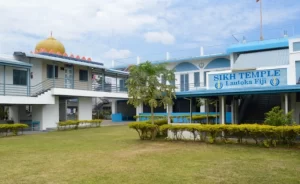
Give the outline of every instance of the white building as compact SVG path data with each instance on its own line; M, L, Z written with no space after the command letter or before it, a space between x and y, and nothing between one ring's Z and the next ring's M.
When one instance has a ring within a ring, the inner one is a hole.
M199 55L195 57L183 58L178 59L170 57L168 53L166 59L161 61L153 61L153 63L165 63L169 69L174 69L176 78L175 84L177 88L173 107L169 108L173 116L189 115L191 110L192 114L216 113L220 113L220 123L260 123L264 121L264 114L270 110L273 106L281 106L286 113L292 109L294 112L294 119L298 124L300 120L300 37L283 37L275 39L251 42L242 42L229 46L224 53L209 55L205 55L205 49L199 49ZM218 101L217 105L210 105L209 108L201 107L196 106L196 97L214 99ZM145 106L140 106L136 111L136 115L142 115L146 116L150 114L150 108ZM115 112L125 114L124 108L126 104L119 104ZM156 114L167 115L167 109L162 108L155 109ZM123 70L129 66L114 67L114 69ZM183 121L178 119L178 122Z
M114 78L117 82L119 78L128 78L128 72L124 72L111 69L105 68L102 63L92 61L90 58L75 56L66 54L64 46L58 41L51 36L51 37L37 44L34 53L15 52L12 56L0 56L0 104L9 108L9 120L22 123L35 124L38 129L43 130L56 127L56 123L67 119L67 112L68 102L76 101L77 106L75 115L78 120L88 120L92 119L92 98L97 98L126 99L127 95L116 84L109 84L105 82L105 77ZM69 103L70 108L73 103ZM96 78L101 79L96 81Z

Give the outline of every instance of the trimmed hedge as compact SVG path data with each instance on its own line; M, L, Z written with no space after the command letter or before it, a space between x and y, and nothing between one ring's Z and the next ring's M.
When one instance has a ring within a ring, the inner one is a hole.
M57 126L58 130L75 129L79 129L77 128L81 125L92 127L99 127L101 125L102 121L103 120L97 119L93 120L70 120L64 121L57 123Z
M18 135L19 131L20 131L24 132L22 131L26 128L28 128L28 125L26 124L16 123L14 124L0 124L0 131L1 133L5 133L6 137L10 131L11 132L12 132L13 135Z
M191 138L195 141L207 141L211 143L215 143L218 138L225 142L228 142L228 138L236 138L238 143L243 143L243 138L247 142L248 138L253 139L256 144L261 144L267 147L274 146L274 147L278 144L284 144L291 145L295 143L296 139L300 134L300 126L272 126L268 125L248 124L244 124L240 125L164 125L160 127L160 131L171 131L174 135L172 139L175 140L181 140L186 139L183 135L184 130L192 134Z
M151 121L133 122L128 124L129 128L135 129L137 132L141 140L150 139L154 139L158 136L166 136L168 132L164 131L160 131L160 126L167 125L168 123L167 119L159 119L154 121L154 125L153 126Z

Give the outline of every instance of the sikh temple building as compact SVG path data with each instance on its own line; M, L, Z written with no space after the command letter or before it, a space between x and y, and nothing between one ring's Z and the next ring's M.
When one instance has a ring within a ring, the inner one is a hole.
M171 84L176 86L176 98L173 105L168 106L167 108L161 107L155 109L155 114L166 116L169 111L173 117L188 116L192 114L220 114L217 123L259 123L264 121L264 114L275 106L280 106L287 113L292 110L295 123L300 123L300 37L291 37L283 36L281 38L233 44L227 47L224 53L205 55L202 48L198 56L177 59L168 57L160 61L153 61L153 63L165 63L168 69L174 69L176 80ZM10 56L0 54L0 104L9 109L7 120L14 122L29 123L34 130L45 130L56 127L57 122L70 119L70 114L74 115L73 119L86 120L92 120L93 100L108 101L108 106L111 110L111 117L113 122L118 122L132 120L136 114L146 118L150 113L150 108L145 105L141 105L136 108L127 104L127 97L126 80L129 75L127 65L110 68L88 57L82 57L68 53L63 44L51 36L49 38L38 43L33 51L28 53L16 51ZM196 103L196 98L208 99L215 102L198 107ZM177 123L189 122L183 118L174 118L172 122ZM161 83L167 83L161 77Z
M203 54L205 49L200 49L199 56L176 59L170 59L167 52L165 60L155 61L155 63L165 63L168 69L174 69L176 79L173 83L176 87L176 98L173 105L166 108L155 108L156 115L161 115L166 116L169 111L173 117L180 117L208 113L211 114L219 114L221 118L214 120L218 123L262 123L265 117L265 113L271 110L273 107L278 106L286 113L293 110L293 118L295 122L299 124L300 118L300 38L284 35L279 38L249 42L244 41L228 46L225 52L216 54L208 55ZM142 105L136 109L136 114L145 117L150 116L150 108L144 105ZM196 98L201 98L208 103L207 105L197 106ZM114 67L115 70L126 71L129 65ZM189 119L179 118L174 118L173 122L189 122ZM122 104L119 103L117 112L122 113ZM162 84L167 81L161 79Z
M8 117L5 117L6 121L28 123L33 130L44 130L56 127L58 122L68 119L70 114L73 114L74 118L82 120L92 120L93 98L114 98L123 99L127 98L127 94L117 87L116 82L113 84L105 82L105 78L115 79L114 81L128 77L128 72L121 71L105 68L102 63L94 61L88 57L81 57L77 55L68 54L63 44L50 35L50 37L38 43L33 51L29 53L16 51L11 55L0 55L0 105L8 109Z

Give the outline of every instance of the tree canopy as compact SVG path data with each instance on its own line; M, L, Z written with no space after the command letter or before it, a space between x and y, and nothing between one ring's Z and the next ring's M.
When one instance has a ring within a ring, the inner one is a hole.
M128 89L128 96L129 98L128 103L133 105L136 107L142 104L149 105L151 109L151 114L152 124L154 120L153 113L155 108L163 105L165 108L169 105L173 105L173 98L175 98L175 75L173 70L168 70L164 64L153 64L148 61L147 62L137 65L130 67L129 72L130 72L128 80L126 81L126 85Z

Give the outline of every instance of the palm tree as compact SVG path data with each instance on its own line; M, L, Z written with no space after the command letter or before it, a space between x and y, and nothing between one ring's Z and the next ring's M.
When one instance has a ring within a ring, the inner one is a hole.
M159 64L155 65L148 61L137 66L131 66L129 69L130 74L128 80L126 81L126 85L128 89L128 98L129 96L128 104L132 104L136 107L143 104L150 106L151 110L151 119L153 125L154 123L154 110L155 108L163 105L165 108L170 105L173 105L173 98L175 98L175 85L173 85L173 81L175 81L175 75L173 70L168 70L164 64ZM164 79L164 82L160 82L160 78ZM170 119L170 113L168 113L168 119Z

